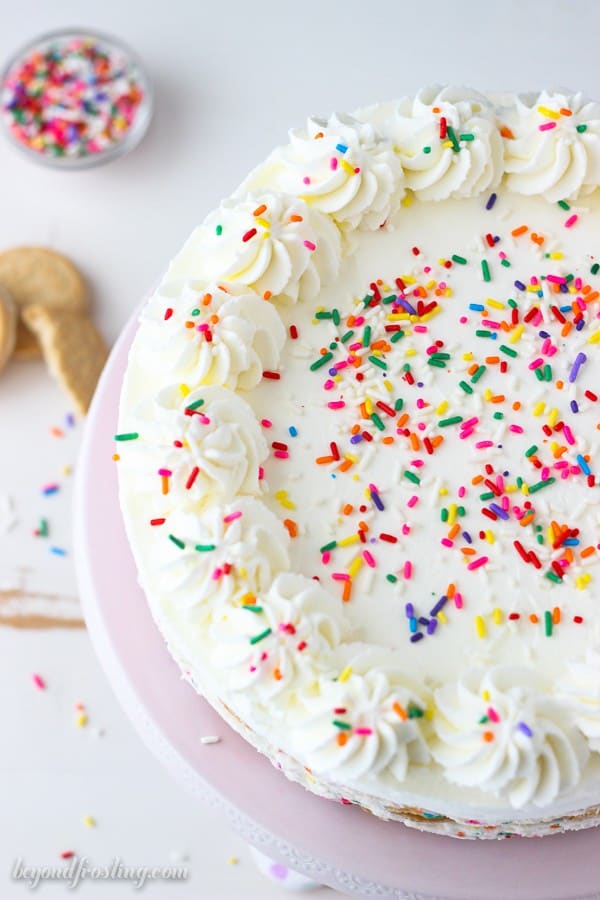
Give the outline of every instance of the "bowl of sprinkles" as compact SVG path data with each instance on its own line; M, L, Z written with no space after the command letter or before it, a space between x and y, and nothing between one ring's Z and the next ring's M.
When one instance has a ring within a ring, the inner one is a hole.
M132 150L142 140L152 116L152 94L149 82L138 59L130 49L115 39L88 29L69 29L44 34L20 49L8 62L1 77L2 122L9 139L30 158L41 163L64 169L80 169L105 163Z

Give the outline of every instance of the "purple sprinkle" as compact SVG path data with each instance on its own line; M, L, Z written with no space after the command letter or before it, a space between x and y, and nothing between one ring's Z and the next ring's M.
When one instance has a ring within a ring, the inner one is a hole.
M427 633L429 634L433 634L437 628L438 622L437 618L434 617L430 619L430 620L427 627Z
M68 413L66 416L66 422L67 426L71 428L75 426L75 421L74 417L72 413Z
M571 411L575 414L579 412L579 408L576 400L572 400L570 401L570 405Z
M502 519L507 520L509 519L509 515L507 511L503 509L495 503L490 503L489 509Z
M410 618L414 617L414 608L413 604L409 602L410 603L406 603L405 608L405 613L408 618Z
M570 383L574 383L578 375L580 369L583 364L587 361L587 357L585 353L579 352L576 357L568 379Z
M404 299L398 299L398 303L404 310L412 315L416 315L416 311L412 305L408 301Z
M441 611L447 602L447 596L443 595L432 608L430 611L430 615L436 617L437 613Z
M517 289L522 291L526 290L526 285L517 279L514 283L514 284Z
M493 192L488 199L486 205L486 210L491 210L493 207L495 203L497 198L497 194Z
M363 439L362 435L360 434L354 434L350 439L350 443L352 444L356 444L360 443Z
M462 531L462 536L467 543L470 544L472 543L472 539L470 535L467 531Z
M420 624L426 628L429 624L429 619L424 616L420 616L418 619L419 624Z
M528 737L530 738L534 735L532 731L527 724L522 721L518 723L518 729Z
M281 880L285 880L288 875L288 868L282 864L277 863L273 863L270 867L270 873L272 877Z
M413 644L423 639L424 636L422 632L417 632L411 636L410 640Z
M378 510L383 511L385 507L384 506L379 495L375 489L371 487L370 491L371 497L375 505Z

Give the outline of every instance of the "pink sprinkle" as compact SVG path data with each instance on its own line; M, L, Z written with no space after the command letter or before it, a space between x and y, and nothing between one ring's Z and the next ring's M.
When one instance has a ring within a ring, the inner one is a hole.
M345 402L340 400L341 401L331 401L327 403L328 408L333 409L340 409L345 407Z
M330 562L331 558L331 553L330 551L326 551L322 553L322 557L321 558L322 564L326 565Z
M496 711L491 707L488 707L487 712L487 714L489 718L492 722L497 723L500 721L500 717Z
M288 459L290 454L286 451L284 451L276 450L274 453L274 457L280 459Z
M307 185L310 184L310 178L307 176L306 175L303 179L303 183Z
M477 449L481 449L493 446L493 442L488 440L489 441L482 441L476 442L475 446Z
M454 597L454 603L456 608L458 609L462 609L463 607L463 599L461 594L457 592Z
M534 370L542 366L543 364L543 360L542 358L538 358L534 360L528 365L529 370Z
M266 428L271 428L273 424L272 421L266 418L262 418L264 419L261 419L261 425Z
M418 398L416 404L418 409L422 409L426 406L426 401L422 398Z
M338 165L338 161L336 157L332 157L330 161L330 168L334 171L337 169Z
M265 476L265 472L264 467L260 466L259 465L258 474L259 481L263 480Z
M374 568L376 567L376 563L374 558L369 550L364 550L362 555L365 561L369 567Z
M571 227L576 223L578 219L578 215L577 214L573 214L565 221L564 225L567 229Z
M219 580L223 573L223 571L221 568L217 568L213 571L212 576L212 580Z
M337 581L348 581L350 580L350 576L346 573L332 573L331 578Z
M427 333L428 329L427 326L423 325L416 325L412 328L414 332L423 333Z
M229 514L223 518L224 523L229 523L241 517L243 512L238 510Z
M404 565L403 571L403 575L406 580L410 579L412 574L412 562L408 560L407 560Z
M335 382L331 379L326 379L328 380L324 382L323 387L326 390L330 390L334 388L335 386Z
M158 475L168 478L172 476L172 471L164 468L162 468L158 470Z
M306 240L303 242L305 247L311 251L317 250L316 249L316 244L310 240Z
M461 316L459 320L460 324L467 324L468 322L468 318L465 316Z
M405 523L402 527L402 534L405 536L409 535L411 530L411 526Z
M559 284L566 284L566 277L560 276L550 274L545 277L548 282Z
M509 425L509 430L512 432L522 434L524 430L521 426L513 424Z
M556 127L556 122L552 121L553 122L547 122L542 124L538 126L540 131L545 131L553 129Z
M46 684L42 677L39 674L35 673L32 676L33 683L40 691L46 689Z
M412 495L407 502L407 507L412 508L418 503L419 497L416 495Z
M355 729L355 733L359 735L369 735L373 734L373 730L371 728L361 727L362 728L357 728Z
M466 494L466 489L463 485L458 488L458 497L462 499Z
M441 540L441 544L446 547L451 548L454 546L454 542L451 540L447 538L442 538Z
M566 424L563 429L563 433L565 438L570 445L573 445L575 442L575 440L570 427Z
M488 557L483 556L469 563L467 567L470 571L475 570L484 565L488 562Z

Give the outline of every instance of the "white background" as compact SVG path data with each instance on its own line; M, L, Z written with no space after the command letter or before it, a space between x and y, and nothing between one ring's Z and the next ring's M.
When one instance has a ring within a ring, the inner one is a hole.
M94 318L112 343L135 306L196 223L306 114L346 110L412 92L431 81L465 83L484 89L526 89L567 84L600 98L600 5L592 0L494 2L310 0L291 2L172 0L154 5L148 0L104 0L99 2L0 0L0 61L42 30L77 24L99 28L122 38L139 52L157 89L155 117L144 143L129 157L90 172L60 173L34 165L0 142L0 248L23 243L48 244L74 258L92 287ZM130 864L158 865L188 854L192 881L147 889L145 896L208 900L273 900L286 894L255 871L248 851L217 816L187 798L150 756L125 719L104 678L84 632L21 632L0 628L0 898L25 897L26 889L8 880L16 856L36 864L56 862L61 851L70 848L100 864L117 855ZM70 478L61 469L75 462L81 425L61 440L50 436L49 427L63 424L69 405L38 363L14 363L0 377L0 504L7 494L14 499L18 523L6 536L0 532L0 587L24 578L32 587L75 596L72 558L55 556L31 532L42 514L51 521L51 542L70 551ZM85 885L80 896L126 896L131 888ZM84 702L91 722L84 729L75 726L75 703ZM42 498L39 486L58 479L60 494ZM30 680L34 671L47 679L48 691L35 691ZM81 823L86 814L98 820L93 830ZM64 896L47 884L42 895Z

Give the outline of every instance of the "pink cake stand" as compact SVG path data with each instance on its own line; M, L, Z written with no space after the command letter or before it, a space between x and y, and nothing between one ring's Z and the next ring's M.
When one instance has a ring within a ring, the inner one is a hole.
M362 810L318 798L287 779L229 727L180 676L151 617L138 584L118 505L116 466L112 459L120 386L137 320L134 316L115 346L99 385L88 420L79 464L76 503L77 565L84 612L94 646L121 703L149 747L167 767L199 799L222 811L241 836L268 856L317 881L354 896L459 900L577 900L600 897L600 832L594 829L537 839L513 839L501 841L463 841L423 833L396 823L380 821ZM222 743L206 747L199 742L202 735L220 735Z

